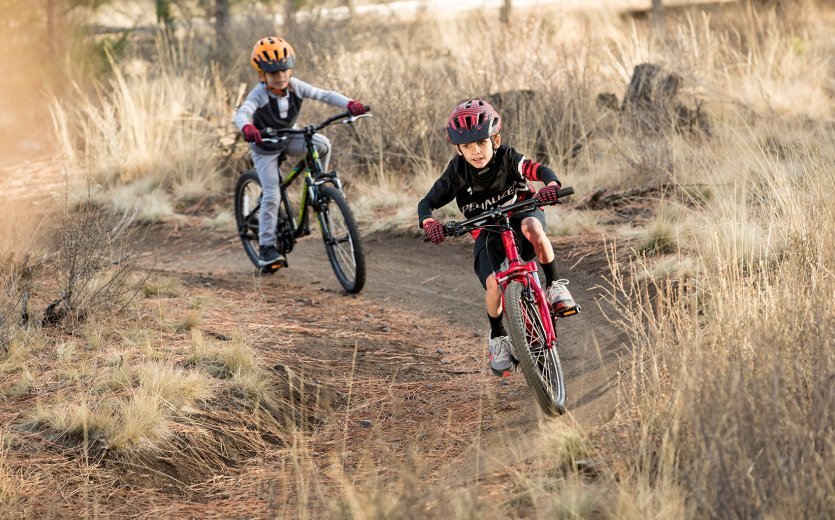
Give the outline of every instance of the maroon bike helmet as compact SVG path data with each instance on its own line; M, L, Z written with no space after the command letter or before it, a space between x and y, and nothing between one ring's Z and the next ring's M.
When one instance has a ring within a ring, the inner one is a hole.
M477 141L491 137L501 132L501 116L488 102L473 98L458 105L449 116L446 128L449 141L453 144L458 145Z

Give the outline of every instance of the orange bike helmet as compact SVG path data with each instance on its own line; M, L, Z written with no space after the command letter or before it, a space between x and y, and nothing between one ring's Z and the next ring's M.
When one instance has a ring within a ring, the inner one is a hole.
M497 134L501 131L502 124L500 115L488 102L477 99L472 99L459 104L450 114L446 127L448 139L453 144L458 145L477 141L491 137Z
M278 36L261 38L253 48L251 56L251 64L261 76L266 72L276 72L294 68L295 63L295 52L288 42Z

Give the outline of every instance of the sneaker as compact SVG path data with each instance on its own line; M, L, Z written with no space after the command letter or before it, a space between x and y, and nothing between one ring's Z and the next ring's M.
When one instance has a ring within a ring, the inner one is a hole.
M511 371L515 366L514 360L511 354L512 344L508 336L500 336L495 338L491 338L488 332L488 347L490 355L490 367L492 372L498 376L509 376Z
M552 282L547 291L547 297L555 314L560 318L576 314L581 310L580 306L576 304L567 288L569 281L565 279L561 279Z
M260 246L260 250L259 254L260 258L260 264L263 266L270 265L285 261L285 257L278 251L274 245L267 245L263 246Z

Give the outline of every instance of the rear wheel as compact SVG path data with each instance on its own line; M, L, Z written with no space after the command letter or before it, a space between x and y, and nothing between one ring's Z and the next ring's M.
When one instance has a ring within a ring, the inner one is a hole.
M258 235L259 231L259 216L262 190L257 173L253 169L242 173L237 182L235 192L235 215L238 232L246 254L255 266L259 265Z
M505 293L506 313L511 338L518 361L528 384L542 410L549 416L564 414L566 397L563 375L556 344L551 348L546 347L546 335L542 317L533 295L521 282L514 281L509 284ZM547 316L543 319L551 319Z
M321 208L317 215L320 225L323 239L329 260L339 282L348 293L357 293L361 291L365 282L365 260L360 241L358 228L350 208L342 192L334 187L327 186L320 189Z

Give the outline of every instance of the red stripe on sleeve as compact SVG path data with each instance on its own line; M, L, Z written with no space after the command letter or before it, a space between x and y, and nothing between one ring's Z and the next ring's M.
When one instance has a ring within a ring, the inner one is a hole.
M536 162L531 161L526 159L523 163L523 173L524 177L530 180L538 181L540 180L539 171L541 164Z

